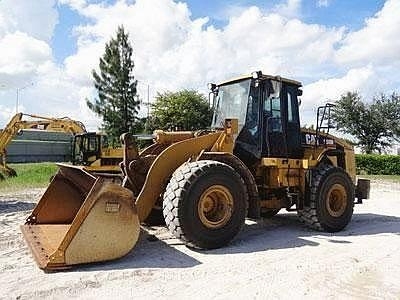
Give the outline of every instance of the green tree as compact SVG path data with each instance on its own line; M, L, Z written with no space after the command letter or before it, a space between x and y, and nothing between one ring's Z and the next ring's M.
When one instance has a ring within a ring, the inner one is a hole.
M192 130L203 129L209 127L211 123L212 111L205 96L193 90L183 90L176 92L170 92L158 93L156 97L155 102L152 107L151 129L178 130Z
M382 94L378 97L374 97L371 103L367 103L363 102L361 96L357 93L353 92L349 92L336 101L333 115L333 119L337 124L340 131L351 135L356 138L356 145L360 146L363 152L369 154L376 152L380 153L397 140L400 133L400 97L395 93L389 96Z
M115 145L119 142L119 136L125 132L133 132L137 130L139 125L137 115L139 108L139 102L136 95L137 91L137 82L134 78L133 72L134 64L132 57L132 47L128 35L123 26L119 26L116 33L116 37L111 39L105 46L105 52L99 60L99 64L100 74L92 69L92 74L96 90L97 88L98 98L93 102L87 100L87 104L89 108L102 118L102 128L109 137L110 141Z

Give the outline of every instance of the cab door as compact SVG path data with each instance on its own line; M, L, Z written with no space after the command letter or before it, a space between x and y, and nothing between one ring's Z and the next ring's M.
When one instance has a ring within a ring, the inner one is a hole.
M288 157L293 158L303 158L303 151L301 143L300 122L299 118L298 91L299 90L297 86L288 84L284 84L282 91L282 96L285 107L285 118L286 128L285 133L286 141L287 145Z
M284 122L285 116L284 109L285 109L281 91L282 89L282 82L272 80L264 81L263 104L263 157L287 157L287 145L285 137L285 129Z
M264 139L263 143L263 156L268 157L300 158L304 154L302 153L298 104L298 87L281 81L269 80L264 83L263 104L263 135Z

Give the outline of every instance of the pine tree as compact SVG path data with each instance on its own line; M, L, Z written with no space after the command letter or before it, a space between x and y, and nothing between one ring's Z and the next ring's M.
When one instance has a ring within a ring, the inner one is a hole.
M134 132L138 128L137 116L139 108L139 102L137 96L137 82L134 78L133 72L134 64L132 57L133 50L128 38L128 34L122 25L118 27L116 38L112 38L105 46L105 52L99 61L100 75L94 69L92 72L95 87L98 93L98 97L93 103L87 99L87 104L89 108L102 118L102 128L108 136L112 144L117 144L122 133L129 132Z

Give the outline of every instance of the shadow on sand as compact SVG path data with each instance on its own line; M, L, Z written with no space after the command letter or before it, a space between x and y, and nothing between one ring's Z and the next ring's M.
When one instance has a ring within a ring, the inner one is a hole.
M236 238L227 246L219 249L211 250L190 250L196 253L200 253L206 255L245 253L249 253L263 251L269 251L279 249L287 249L305 246L319 246L318 242L308 240L307 237L314 237L314 239L323 239L332 243L347 244L352 243L344 237L383 234L393 234L400 235L400 217L374 214L354 214L351 222L344 231L333 233L318 232L307 228L299 222L296 214L290 213L282 213L270 219L265 219L254 222L248 222ZM177 245L183 245L180 241L171 237L168 243L157 238L153 241L150 240L148 233L142 230L141 237L139 241L131 252L126 256L118 260L104 263L86 265L74 270L85 271L112 270L125 269L156 268L188 268L201 264L201 262L188 254L182 252L175 247Z
M287 213L285 214L279 214L273 218L261 220L250 225L246 225L238 236L228 247L207 251L202 251L202 253L218 254L237 253L247 253L280 249L285 249L306 246L319 246L318 242L308 240L307 237L319 237L333 243L340 243L344 244L351 243L345 237L381 234L386 233L400 235L400 217L374 214L354 214L351 222L343 231L335 233L331 233L315 231L306 227L300 223L296 214ZM344 238L341 241L340 237Z
M191 256L180 251L171 245L168 244L163 241L156 238L149 238L149 234L142 229L139 240L133 249L127 255L120 259L112 261L92 264L82 265L78 268L73 268L69 271L88 271L111 270L137 269L146 268L190 268L202 263Z
M12 213L16 212L32 210L36 205L36 203L20 201L15 201L10 200L12 201L1 201L0 204L0 214L5 213Z

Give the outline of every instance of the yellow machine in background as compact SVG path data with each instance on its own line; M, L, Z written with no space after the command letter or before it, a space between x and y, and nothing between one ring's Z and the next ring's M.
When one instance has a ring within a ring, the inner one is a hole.
M100 133L90 132L88 133L75 134L72 149L72 162L74 165L83 166L85 170L95 173L104 174L104 173L111 174L121 174L121 170L118 164L122 161L123 151L121 147L115 148L109 146L107 136Z
M109 147L106 135L99 133L87 132L83 123L66 117L62 118L53 118L21 113L14 115L4 129L0 131L0 155L1 159L0 170L0 179L4 179L3 174L7 176L16 176L16 172L7 165L6 154L6 148L12 140L21 130L28 129L49 131L70 133L73 137L72 164L81 166L89 172L113 174L122 174L118 165L122 160L122 148L117 148ZM28 120L22 120L24 116L31 118Z
M6 157L6 148L19 131L25 129L32 129L77 134L86 132L86 129L83 123L71 119L66 117L62 118L52 118L28 114L18 113L11 118L11 119L4 129L0 131L0 154L1 158L0 171L0 176L3 172L6 176L16 176L15 170L7 166ZM33 118L29 120L22 120L24 116Z
M239 232L247 217L256 218L273 216L281 209L297 212L299 219L313 229L334 232L342 230L351 220L355 198L359 204L369 196L369 180L356 180L354 152L352 147L344 141L329 134L329 105L318 109L318 122L316 131L300 130L299 107L298 97L301 93L301 84L296 81L256 72L252 74L210 86L213 98L214 112L211 129L194 132L155 132L156 139L154 144L139 152L133 136L125 133L121 138L124 152L121 167L125 177L121 185L106 182L101 176L94 176L81 168L63 165L26 222L21 228L25 238L40 268L47 270L67 268L77 264L108 260L123 256L135 245L140 229L139 224L145 221L155 208L161 207L165 223L171 233L191 247L209 249L221 247L229 243Z

